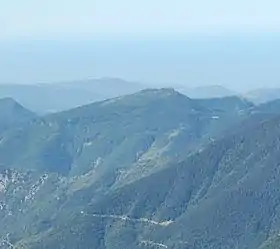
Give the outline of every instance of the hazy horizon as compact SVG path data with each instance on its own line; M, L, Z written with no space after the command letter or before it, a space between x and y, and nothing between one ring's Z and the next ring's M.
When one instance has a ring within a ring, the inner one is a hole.
M280 249L280 7L280 0L60 0L2 0L0 12L0 249L207 249Z
M122 0L118 1L106 0L57 1L51 0L46 2L31 0L22 1L12 0L4 3L0 10L0 82L27 83L70 81L90 78L113 77L153 84L194 86L211 85L221 85L234 90L243 91L256 88L280 86L279 76L280 54L280 17L278 12L280 5L276 0L255 0L227 2L221 0L205 1L186 1L180 0L172 1L134 1Z
M35 83L54 82L78 80L107 77L160 85L182 85L191 87L209 85L220 85L237 91L245 91L256 88L269 87L280 87L279 75L280 55L280 35L267 35L260 36L231 36L203 37L179 39L157 39L135 40L131 39L113 40L63 41L19 41L11 43L0 42L0 64L1 70L0 83Z

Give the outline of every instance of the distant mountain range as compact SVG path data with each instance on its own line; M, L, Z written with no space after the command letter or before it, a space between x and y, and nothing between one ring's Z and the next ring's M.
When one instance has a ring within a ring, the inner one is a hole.
M11 97L27 108L39 114L44 114L56 112L69 109L94 102L136 92L145 88L146 87L137 83L124 81L119 79L103 78L104 79L78 81L47 84L34 84L30 85L14 84L0 84L0 98Z
M280 244L278 237L280 232L279 213L280 202L279 179L280 117L279 100L256 106L247 100L236 96L208 99L192 99L170 88L144 90L82 106L69 110L43 116L37 116L9 98L0 100L0 122L5 128L0 131L0 244L2 249L51 249L55 248L76 249L139 249L152 248L191 249L211 248L276 249Z
M197 99L214 98L220 98L233 96L237 96L239 94L237 93L232 91L222 86L216 85L212 85L214 86L203 86L191 88L181 87L175 88L179 91L191 98Z
M181 87L175 88L179 91L191 98L198 99L216 98L220 98L232 96L241 96L251 102L256 104L260 104L272 101L278 99L280 99L280 88L270 89L271 88L257 89L248 92L242 93L232 91L222 86L200 86L202 87L189 88Z
M31 85L11 84L0 84L0 98L5 98L9 97L14 99L33 112L42 115L70 109L95 102L137 92L154 86L135 82L129 82L124 80L111 78L103 78L101 79L84 80L68 82L63 82L48 84L35 84ZM274 100L280 98L280 89L265 89L257 90L247 93L237 93L221 86L204 86L194 88L190 88L183 86L174 86L175 89L193 99L218 98L237 96L241 96L251 102L258 104Z
M274 88L276 89L269 88L266 88L262 89L257 89L244 94L244 97L253 102L257 104L265 103L271 101L278 99L280 99L280 88Z

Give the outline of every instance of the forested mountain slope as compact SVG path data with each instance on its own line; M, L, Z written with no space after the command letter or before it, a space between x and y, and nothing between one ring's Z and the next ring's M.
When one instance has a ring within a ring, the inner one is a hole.
M274 103L270 103L266 106L257 106L237 97L233 97L203 100L193 100L171 89L151 89L42 117L35 117L11 126L1 134L0 153L0 242L4 249L12 247L17 248L40 249L63 248L70 249L85 248L109 249L176 248L264 248L268 245L276 244L280 226L278 218L280 200L278 175L280 139L280 117ZM9 111L8 107L1 112Z
M32 248L50 248L64 245L68 248L75 244L74 248L79 248L79 244L83 244L85 249L94 244L99 248L144 248L151 245L167 248L257 248L263 245L269 237L277 235L280 229L279 216L280 195L279 188L279 178L280 119L278 118L256 125L253 134L250 129L227 137L214 143L204 150L177 164L177 163L161 171L122 187L111 191L105 195L98 198L88 198L88 204L75 212L62 223L43 234L41 238L37 238L38 245L32 240L31 244L35 243Z

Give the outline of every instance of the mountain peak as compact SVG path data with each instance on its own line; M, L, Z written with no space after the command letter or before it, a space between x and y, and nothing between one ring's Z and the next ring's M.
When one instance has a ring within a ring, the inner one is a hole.
M135 94L144 95L150 95L152 94L160 96L163 96L178 95L176 96L181 95L180 93L173 88L169 87L171 88L159 88L145 89Z
M153 88L149 89L145 89L130 95L127 95L123 97L121 97L121 100L124 104L124 102L131 103L137 103L141 105L146 104L153 103L156 101L166 101L175 105L175 103L182 105L184 104L188 105L188 104L193 101L188 97L186 95L182 94L174 89L175 88Z
M30 111L26 109L16 101L12 98L9 97L0 99L0 124L1 126L5 126L13 124L13 123L29 119L34 117L35 115Z
M24 107L20 105L17 101L10 97L8 97L0 99L0 110L1 112L6 111L13 111L22 109L26 109Z
M0 100L0 104L4 104L2 103L9 104L18 104L19 106L18 102L13 99L14 98L8 97L4 97L6 98L1 98Z

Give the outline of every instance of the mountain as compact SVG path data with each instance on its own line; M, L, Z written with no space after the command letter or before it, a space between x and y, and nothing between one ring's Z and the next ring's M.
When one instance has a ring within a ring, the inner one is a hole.
M42 117L11 127L1 135L0 152L0 243L3 249L9 248L48 249L55 248L76 249L80 248L119 249L168 248L174 249L227 248L261 249L268 245L277 244L280 225L278 220L280 203L279 182L280 114L272 102L261 108L241 98L233 97L210 99L191 99L171 89L148 89L136 93L99 102Z
M255 105L252 103L243 98L241 98L237 96L229 96L227 97L219 98L215 98L201 99L197 100L198 103L208 108L209 109L222 112L228 112L228 114L237 113L242 113L244 110L253 109L255 108Z
M238 95L238 94L222 86L216 85L212 85L214 86L204 86L191 88L181 87L175 88L179 91L183 93L189 97L195 99L203 99L216 98L220 98L234 96Z
M0 131L4 129L6 129L13 125L18 124L18 123L27 121L36 117L36 115L30 111L26 109L14 100L11 98L3 98L5 99L0 99Z
M257 249L275 249L279 248L280 245L279 234L275 235L272 236L268 238L270 239L266 239L268 240L266 241Z
M279 174L280 120L279 116L271 120L256 124L240 132L227 136L212 144L204 150L195 154L179 163L172 164L160 171L127 185L113 190L97 198L85 196L85 192L81 193L81 199L88 198L86 205L73 212L73 207L76 200L69 200L61 212L69 213L62 219L64 221L41 234L20 242L17 246L22 245L35 249L40 248L79 248L79 244L86 248L92 248L92 244L97 248L174 248L263 248L267 245L271 245L271 240L275 241L280 230L279 215L280 198L279 187Z
M84 80L68 82L56 83L60 86L66 87L80 88L92 93L94 93L100 96L104 99L108 99L114 97L123 95L127 94L131 94L144 89L146 87L145 84L143 84L136 82L130 82L117 78L99 78L101 79L88 80Z
M9 97L14 99L27 108L39 114L45 114L69 109L94 102L136 92L145 88L142 85L117 79L103 78L105 79L89 80L58 83L25 85L21 84L0 84L0 98L4 98Z
M276 88L275 89L269 88L266 88L262 89L257 89L244 94L244 97L250 101L256 104L260 104L268 102L275 100L280 99L280 89Z
M258 112L264 113L279 114L280 110L280 99L276 99L276 100L271 101L260 104L255 108L255 111Z
M240 110L251 108L251 103L244 104L242 100L235 98L235 102L241 102L240 109L229 104L227 109L227 103L232 101L231 99L213 100L213 104L217 101L224 102L223 109L218 109L216 103L211 107L210 101L192 100L181 94L171 89L156 89L152 90L144 90L135 94L99 102L37 119L30 123L10 130L3 135L0 153L0 163L18 169L28 164L30 169L44 170L73 175L82 174L99 164L101 170L114 168L116 177L128 174L130 179L140 174L136 170L144 170L142 166L147 164L147 174L157 168L158 164L163 165L172 158L179 158L207 144L220 135L225 128L248 116ZM138 162L131 172L123 171L126 167ZM12 148L16 148L13 155L6 153ZM155 159L159 160L151 165Z

